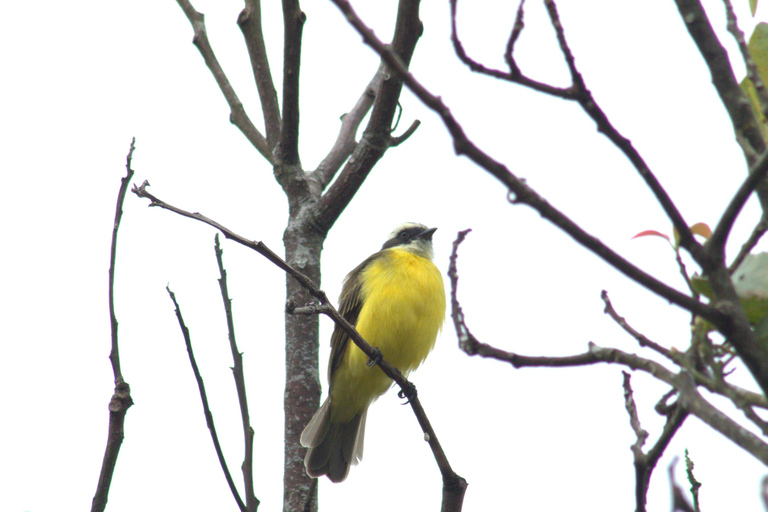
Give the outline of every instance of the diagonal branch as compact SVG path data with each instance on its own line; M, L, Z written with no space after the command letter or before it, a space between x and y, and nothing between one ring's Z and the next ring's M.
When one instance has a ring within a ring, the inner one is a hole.
M747 241L742 246L739 251L739 252L729 266L728 270L730 274L733 274L747 256L757 244L768 229L768 215L764 214L755 226Z
M582 108L596 123L598 131L602 133L628 158L654 195L667 216L679 233L681 246L688 250L695 260L700 263L703 256L700 245L694 238L687 223L683 218L676 206L642 157L629 140L616 129L593 97L576 65L574 56L566 40L564 30L554 0L544 0L553 27L572 79L572 88L575 92L575 97Z
M251 66L259 95L264 119L267 145L270 151L274 150L279 135L281 122L278 98L271 73L262 30L262 22L260 0L245 0L245 6L238 17L237 22L243 34L250 59Z
M726 241L739 213L751 195L761 183L765 182L766 175L768 175L768 150L762 152L762 154L749 169L749 174L731 200L706 244L708 250L718 254L724 253Z
M387 362L376 349L369 345L349 322L335 309L325 293L309 278L291 266L261 242L251 241L233 232L222 225L198 213L192 213L168 204L146 191L148 184L145 180L140 188L135 186L132 190L137 196L150 199L150 206L156 206L209 225L219 230L226 237L259 253L296 280L314 297L319 300L321 307L317 310L331 318L370 359L375 361L385 375L395 381L409 401L416 417L428 442L443 477L443 511L460 510L466 484L465 480L452 470L445 454L418 398L415 386L403 376L399 370ZM294 313L299 306L290 302L286 306L286 313ZM446 509L446 503L451 505Z
M699 0L675 0L677 7L691 37L697 46L711 74L712 81L731 120L736 137L740 141L748 162L752 163L757 155L761 154L767 149L748 99L741 88L733 73L727 53L717 37Z
M470 58L466 53L457 34L456 23L456 9L458 0L451 0L451 35L455 51L459 59L473 71L509 81L552 96L568 100L576 101L595 123L599 132L605 135L630 161L652 192L680 234L680 245L691 251L694 258L700 257L700 245L695 240L682 216L647 164L629 140L616 129L593 97L576 65L574 56L567 42L562 24L554 0L545 0L545 4L561 50L571 77L571 85L566 88L557 87L530 79L522 73L515 60L513 52L515 43L523 29L523 2L521 1L505 53L505 59L510 69L509 73L488 68Z
M169 287L165 287L174 305L177 318L183 335L191 366L196 380L204 411L207 426L209 430L219 462L221 466L231 492L239 508L243 512L248 512L246 505L242 500L226 463L216 430L212 414L210 408L203 380L198 367L193 351L189 330L185 324L177 301L174 294Z
M275 164L274 158L265 138L256 128L247 115L243 106L230 83L216 57L208 39L203 14L195 10L189 0L176 0L192 25L194 31L193 44L197 47L205 62L215 79L231 110L230 117L230 122L239 128L249 141L269 163Z
M391 51L359 18L347 0L332 0L347 17L352 26L361 34L366 44L372 47L403 80L409 89L429 108L440 116L454 142L454 148L457 154L466 156L497 179L509 190L514 202L528 205L579 243L628 277L650 290L673 303L685 309L713 321L721 316L710 306L701 303L661 282L630 263L572 221L538 194L522 180L515 176L501 163L497 161L477 147L466 135L463 129L441 98L432 94L420 83L414 77L396 54Z
M393 73L389 67L376 97L370 118L362 137L338 177L319 201L314 223L322 233L327 233L356 193L373 168L395 141L392 136L392 126L403 85L403 76L399 73ZM392 42L388 47L402 68L407 70L423 29L419 14L419 0L400 0ZM382 58L382 66L391 64L387 59Z
M341 166L357 146L356 134L360 125L372 106L383 81L387 76L386 65L382 62L361 96L350 111L342 116L340 131L334 144L328 154L311 174L311 179L316 182L318 193L326 188L338 171Z

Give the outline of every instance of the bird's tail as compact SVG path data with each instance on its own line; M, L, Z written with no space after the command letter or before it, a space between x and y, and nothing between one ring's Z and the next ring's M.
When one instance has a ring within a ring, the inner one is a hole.
M330 422L331 410L331 398L329 397L315 414L302 433L300 440L302 446L309 448L305 457L305 467L308 475L312 477L327 475L330 480L337 483L343 481L347 476L351 465L356 464L362 459L365 423L367 413L367 409L359 413L346 423L334 423Z

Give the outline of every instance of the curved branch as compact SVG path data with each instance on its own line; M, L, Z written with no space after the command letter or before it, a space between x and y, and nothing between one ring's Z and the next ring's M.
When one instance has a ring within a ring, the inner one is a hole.
M572 88L561 88L531 79L522 73L514 60L513 53L514 44L523 28L523 10L524 0L521 0L516 16L515 24L509 38L505 55L505 59L510 69L509 73L497 69L489 68L473 59L467 54L458 35L456 18L458 0L450 0L451 20L451 40L457 57L473 71L484 75L518 84L546 94L565 99L574 99Z
M189 0L176 0L192 25L194 31L193 44L197 47L207 66L211 72L231 109L230 122L239 128L249 141L269 163L275 164L274 159L266 140L253 124L246 113L244 108L215 56L207 36L204 20L204 15L194 9Z
M707 250L720 254L724 253L726 242L731 229L739 213L751 195L764 180L768 174L768 149L759 158L749 169L749 174L737 191L731 200L715 228L712 235L706 244Z
M697 390L692 377L684 370L678 374L675 374L657 362L613 348L602 348L590 342L588 351L578 355L558 357L524 356L498 349L480 342L473 353L509 363L516 368L531 367L572 367L590 365L601 363L617 364L648 373L660 380L676 388L680 394L679 403L685 410L694 415L763 463L768 466L768 445L757 436L734 421L703 398Z

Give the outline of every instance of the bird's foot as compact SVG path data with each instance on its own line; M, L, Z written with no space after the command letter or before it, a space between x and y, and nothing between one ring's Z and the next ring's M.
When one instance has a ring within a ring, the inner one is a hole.
M417 391L415 385L409 382L398 392L398 397L407 401L403 405L410 403L414 399L415 399L417 395Z
M368 359L367 363L366 363L368 367L373 367L380 363L382 361L383 357L381 352L379 348L375 347L372 347L375 352L375 354L373 358Z

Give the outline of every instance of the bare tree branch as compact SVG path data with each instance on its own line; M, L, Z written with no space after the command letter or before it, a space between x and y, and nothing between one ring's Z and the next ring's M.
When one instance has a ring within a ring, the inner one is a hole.
M564 99L575 99L572 88L566 88L558 87L534 80L523 74L516 63L513 54L514 45L524 26L523 19L524 12L523 10L524 0L521 0L517 13L515 23L508 42L505 54L505 60L510 68L509 72L487 67L473 59L467 54L458 35L457 22L457 12L458 0L450 0L451 18L451 40L457 57L474 72L519 84L537 91Z
M339 175L318 203L314 223L322 233L327 233L351 199L356 193L375 165L393 144L392 125L403 84L403 79L400 73L393 74L388 70L376 97L369 121L361 139ZM419 0L399 0L398 11L392 43L388 47L391 53L395 55L401 68L407 70L423 28L419 16ZM390 62L382 56L382 65Z
M662 355L673 362L677 362L669 350L655 342L651 340L628 324L625 318L619 315L614 308L607 293L604 289L601 293L601 298L605 305L604 312L610 316L622 329L636 339L641 347L647 347Z
M697 391L692 378L685 370L678 374L673 373L657 362L612 348L599 347L590 342L588 351L582 354L562 357L547 357L525 356L503 351L485 344L479 344L473 353L510 363L516 368L531 367L571 367L605 363L618 364L648 373L660 380L676 388L680 394L679 402L682 407L752 455L764 464L768 466L768 445L753 433L738 424L709 403Z
M725 246L728 236L737 217L744 205L752 194L760 184L765 182L766 175L768 175L768 150L765 150L760 156L751 166L748 175L727 206L707 243L708 251L720 254L724 254Z
M218 232L215 236L215 253L220 275L219 282L224 306L231 352L233 357L234 364L232 368L240 408L244 440L244 460L241 468L243 473L247 512L254 512L258 509L260 502L255 495L253 473L253 447L254 431L251 425L250 420L245 383L242 353L239 350L236 342L231 302L228 292L227 281L227 274L223 264L223 251L220 246Z
M275 161L266 139L256 128L251 121L214 54L208 38L203 15L194 9L189 0L176 0L192 25L194 31L193 44L197 47L207 66L211 72L231 109L230 120L239 129L266 160L274 165Z
M243 34L250 57L250 61L261 103L265 126L267 145L271 152L276 146L280 131L281 122L278 98L271 73L262 30L262 24L260 0L245 0L245 6L239 15L237 21Z
M556 87L529 79L520 70L515 61L513 53L515 42L523 29L523 1L519 5L514 26L508 42L505 57L511 71L507 73L489 69L469 58L466 54L456 32L456 8L458 0L451 0L451 21L452 39L455 51L460 60L469 66L471 70L513 82L543 93L564 99L576 101L595 123L599 132L604 134L630 161L651 190L679 233L681 245L695 254L700 251L700 247L693 237L686 222L666 192L641 156L629 140L622 135L613 125L592 95L576 65L574 56L567 42L562 24L554 0L545 0L545 4L571 77L571 85L566 88Z
M311 173L311 179L317 183L317 196L327 187L341 166L357 146L356 134L361 123L373 105L380 86L387 75L386 67L383 61L360 97L350 111L342 116L340 131L333 146L327 155L318 166L316 170Z
M361 20L347 0L332 0L346 16L355 29L362 35L365 43L372 47L403 80L409 89L429 108L439 115L453 140L456 153L467 157L496 178L507 187L513 197L512 202L525 204L531 207L582 245L628 277L673 303L685 309L717 323L720 315L716 310L707 305L701 303L659 281L630 263L580 227L540 196L522 180L515 176L501 163L495 160L479 148L467 137L462 128L440 97L433 95L417 81L400 60Z
M105 510L118 455L124 438L124 422L127 411L133 404L129 384L124 381L120 363L118 337L118 323L115 312L114 289L118 231L122 216L124 200L134 173L131 166L133 153L135 149L135 139L133 137L126 160L126 176L121 179L121 186L119 190L113 227L110 256L109 280L108 287L111 334L111 349L109 358L112 366L115 384L115 389L108 406L110 413L109 418L108 437L96 492L92 501L92 512L101 512Z
M646 508L647 494L652 473L655 467L669 443L686 418L688 413L674 404L667 413L667 421L659 438L652 448L646 454L641 450L648 437L648 434L641 426L633 396L629 373L622 371L625 403L630 419L630 424L638 439L632 446L636 478L636 512L644 512Z
M668 349L649 339L627 323L626 319L616 312L605 291L602 291L601 296L606 306L605 311L616 323L637 340L641 347L647 347L662 355L691 374L695 380L697 385L702 385L709 391L730 399L736 407L743 410L746 416L762 430L764 427L762 423L752 410L753 406L768 410L768 399L763 395L727 383L721 376L716 375L712 372L701 372L687 358L688 351L684 353Z
M687 223L669 196L642 157L629 140L616 129L591 94L575 64L575 59L566 40L564 30L558 14L554 0L544 0L552 24L555 30L558 41L571 75L572 85L576 92L576 100L597 125L598 131L602 133L628 158L652 192L668 217L678 231L681 245L699 262L701 256L701 246L694 238Z
M242 500L229 470L221 447L208 401L207 395L202 377L198 368L191 343L189 330L185 324L178 304L174 294L169 287L165 287L174 305L175 311L185 342L191 366L196 380L204 411L207 426L210 432L216 453L220 464L231 492L239 508L243 512L248 512L246 505Z
M760 220L756 225L747 241L743 244L738 254L731 263L728 268L729 273L733 274L746 257L754 248L762 237L768 230L768 217L764 213Z

